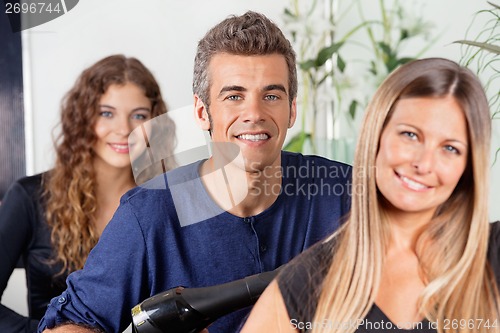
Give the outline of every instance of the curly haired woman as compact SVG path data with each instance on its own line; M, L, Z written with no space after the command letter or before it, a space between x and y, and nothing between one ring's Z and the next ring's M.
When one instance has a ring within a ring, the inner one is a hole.
M26 269L28 296L29 319L0 304L0 332L23 332L34 331L51 298L59 294L66 288L65 279L70 272L82 268L87 256L98 240L102 231L118 206L120 198L124 193L136 185L130 163L128 136L135 127L143 124L152 118L166 113L167 109L156 81L150 71L139 60L121 55L115 55L104 58L83 71L73 87L63 99L61 118L61 132L55 143L56 157L55 167L47 172L18 180L11 186L0 207L0 292L4 291L17 262L21 259ZM163 115L162 120L168 129L162 132L165 157L172 152L174 139L174 125L168 116ZM163 170L172 167L167 163L163 163Z

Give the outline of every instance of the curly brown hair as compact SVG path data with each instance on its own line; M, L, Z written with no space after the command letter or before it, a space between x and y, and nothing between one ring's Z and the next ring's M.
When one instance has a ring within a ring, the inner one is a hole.
M130 82L143 89L146 97L151 101L152 107L151 117L155 117L167 113L167 107L161 95L160 89L153 75L139 60L121 55L112 55L101 60L83 71L73 87L64 97L61 107L61 132L54 142L56 153L55 167L44 175L43 184L43 194L46 218L51 230L51 240L54 251L54 260L51 262L63 265L58 275L82 268L87 256L98 240L99 234L95 226L97 206L96 191L96 173L93 162L95 154L93 148L97 139L94 129L98 116L98 103L108 87L114 84L123 85ZM173 143L173 132L168 134Z

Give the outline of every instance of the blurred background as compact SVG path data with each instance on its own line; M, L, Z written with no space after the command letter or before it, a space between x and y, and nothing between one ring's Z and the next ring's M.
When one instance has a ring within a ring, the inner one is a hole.
M3 10L0 14L0 140L1 196L13 179L50 169L54 160L52 139L57 133L60 101L82 70L107 55L119 53L139 58L155 74L177 126L177 151L205 144L203 136L193 121L191 84L194 55L197 43L210 27L232 14L241 14L248 10L262 12L278 24L292 41L298 56L300 78L298 103L299 119L289 134L286 149L322 155L350 163L357 134L357 126L363 114L363 108L381 80L394 68L410 59L424 57L444 57L467 65L479 74L491 98L492 117L498 117L500 84L497 55L487 48L493 38L499 46L498 0L422 0L416 1L404 0L255 0L250 2L241 0L141 0L94 0L74 1L66 13L46 23L14 33ZM22 313L26 313L26 295L23 271L17 268L2 299L3 303ZM494 204L500 194L500 160L492 165L491 180L491 220L500 220L500 206ZM492 162L500 146L500 120L493 120ZM479 47L453 42L467 39L469 44L478 43Z

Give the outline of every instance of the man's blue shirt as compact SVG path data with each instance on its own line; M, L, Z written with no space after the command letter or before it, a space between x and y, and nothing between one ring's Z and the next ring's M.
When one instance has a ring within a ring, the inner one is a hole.
M144 187L135 188L122 197L120 206L90 254L83 270L71 274L67 280L67 291L52 300L44 317L40 323L38 331L68 321L102 327L107 332L121 332L131 323L131 309L146 298L177 286L200 287L224 283L265 271L274 270L331 233L339 226L341 218L348 212L350 204L351 169L349 165L331 161L321 157L282 152L282 165L283 175L281 191L276 200L269 208L257 215L241 218L221 210L211 199L201 183L199 172L201 161L187 166L178 168L156 178ZM219 319L210 328L210 333L236 332L249 309L245 309Z

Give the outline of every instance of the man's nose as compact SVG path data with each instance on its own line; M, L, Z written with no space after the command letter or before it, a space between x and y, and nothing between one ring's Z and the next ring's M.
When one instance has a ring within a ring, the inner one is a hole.
M253 99L247 99L247 104L246 102L245 108L242 114L243 120L243 121L247 122L256 123L264 121L264 114L263 108L260 101L256 98L255 99L251 98Z

